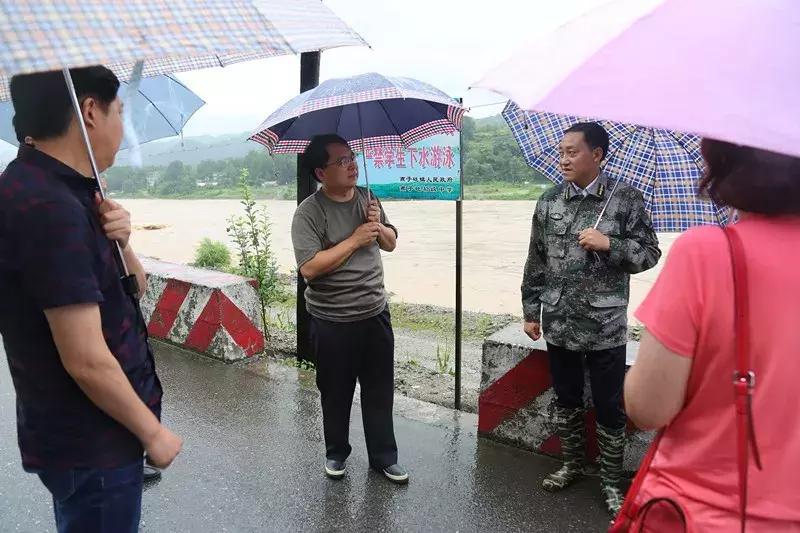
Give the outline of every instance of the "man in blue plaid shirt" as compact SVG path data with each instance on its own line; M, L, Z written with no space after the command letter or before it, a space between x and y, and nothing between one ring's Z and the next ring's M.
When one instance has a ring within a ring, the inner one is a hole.
M61 71L15 76L9 86L15 110L14 124L21 146L17 158L9 164L0 181L0 328L17 397L18 439L24 470L37 474L51 493L58 532L138 532L141 507L144 452L155 466L167 467L181 450L182 440L160 423L162 390L144 326L132 296L123 289L118 268L112 254L112 240L118 243L142 290L145 285L145 273L130 244L130 214L112 200L100 201L87 154ZM121 103L117 95L119 82L111 70L98 66L70 70L100 172L112 165L122 138Z
M626 360L627 312L630 275L650 269L659 261L661 251L640 191L626 184L618 183L601 171L601 163L608 154L609 140L607 132L597 123L577 123L566 131L559 147L564 182L548 190L538 201L533 218L530 245L522 286L522 299L526 333L536 341L543 333L547 342L552 380L557 399L556 415L564 462L560 469L543 480L543 487L550 491L563 490L582 475L585 451L583 390L585 367L589 369L593 403L597 414L602 490L609 511L615 515L623 502L619 487L625 440L626 416L621 405Z

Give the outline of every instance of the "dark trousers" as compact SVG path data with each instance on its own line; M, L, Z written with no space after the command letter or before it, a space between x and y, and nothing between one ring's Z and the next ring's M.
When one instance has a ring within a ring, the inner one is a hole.
M622 400L626 363L626 345L600 351L578 352L559 347L548 343L548 350L551 374L558 405L568 409L583 407L584 383L586 365L589 370L592 399L596 412L598 423L610 429L619 429L625 426L626 420Z
M139 529L143 483L143 462L140 460L128 466L112 469L80 469L44 471L38 474L42 482L52 494L57 531L63 533L136 533Z
M394 337L388 308L380 314L367 320L342 323L328 321L312 317L310 330L311 344L316 364L316 381L321 394L326 455L327 459L346 460L352 449L349 443L349 425L352 402L357 379L361 387L361 406L365 436L370 465L376 468L383 468L397 463L397 447L394 434L392 414L394 393Z

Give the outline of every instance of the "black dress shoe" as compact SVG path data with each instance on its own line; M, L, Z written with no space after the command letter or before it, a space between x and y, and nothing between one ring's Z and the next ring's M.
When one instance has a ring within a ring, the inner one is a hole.
M328 478L338 480L343 478L345 474L345 462L331 459L326 461L325 468L325 473Z
M393 483L402 485L407 484L409 480L409 476L407 470L398 464L394 464L381 469L382 474Z
M152 466L145 464L143 468L144 482L150 482L158 480L163 476L160 470Z

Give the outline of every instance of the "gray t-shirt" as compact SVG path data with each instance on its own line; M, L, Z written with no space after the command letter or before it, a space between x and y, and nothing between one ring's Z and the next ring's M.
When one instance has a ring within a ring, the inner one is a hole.
M360 248L335 270L309 282L305 294L307 311L314 317L337 322L350 322L370 318L381 313L387 304L387 297L384 285L383 267L379 245L376 241L368 246ZM295 211L291 233L298 270L319 252L335 246L350 236L365 220L364 209L367 199L367 191L359 187L351 200L347 202L336 202L330 199L320 190L304 200ZM381 223L397 232L396 228L389 223L381 205Z

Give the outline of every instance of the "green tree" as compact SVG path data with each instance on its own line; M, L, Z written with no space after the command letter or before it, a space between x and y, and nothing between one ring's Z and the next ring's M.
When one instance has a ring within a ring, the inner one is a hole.
M266 207L257 205L250 191L247 168L240 171L240 186L243 198L241 202L244 208L244 215L232 216L228 222L227 232L234 240L239 257L239 273L244 276L253 278L257 281L261 312L265 335L269 337L268 326L268 307L281 297L277 271L277 264L271 244L271 227Z
M163 176L163 180L170 182L175 182L179 181L182 177L184 173L184 163L181 161L172 161L167 167L164 172Z
M475 134L476 128L476 120L470 117L466 116L463 119L461 134L462 135L462 139L465 145L473 140Z

